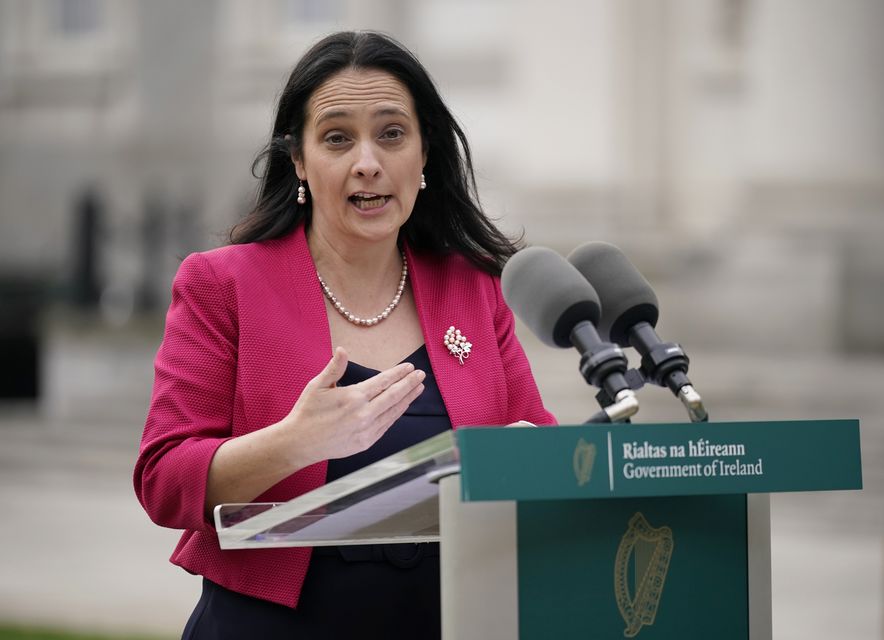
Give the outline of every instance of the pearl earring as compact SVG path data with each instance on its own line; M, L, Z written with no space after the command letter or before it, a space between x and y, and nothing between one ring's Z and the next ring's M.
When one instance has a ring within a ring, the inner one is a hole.
M301 205L305 204L307 200L306 195L306 189L302 181L299 179L299 185L297 191L298 195L297 196L297 203Z
M427 185L424 174L421 174L420 179L420 184L419 188L422 190L426 189Z

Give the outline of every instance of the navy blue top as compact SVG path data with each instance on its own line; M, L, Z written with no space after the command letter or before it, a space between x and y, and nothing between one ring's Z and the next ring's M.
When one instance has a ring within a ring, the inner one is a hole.
M424 390L420 396L414 400L406 411L385 433L378 441L367 450L345 458L328 460L326 482L332 481L429 438L451 428L451 424L433 373L425 345L424 344L402 361L412 363L416 368L425 372L426 376L423 382ZM380 372L351 361L338 384L344 386L356 384L373 376Z

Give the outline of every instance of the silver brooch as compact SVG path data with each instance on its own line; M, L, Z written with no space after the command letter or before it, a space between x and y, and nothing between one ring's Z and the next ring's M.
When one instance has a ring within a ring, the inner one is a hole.
M461 331L452 326L446 332L444 339L444 344L451 354L458 359L462 366L465 359L469 357L472 345Z

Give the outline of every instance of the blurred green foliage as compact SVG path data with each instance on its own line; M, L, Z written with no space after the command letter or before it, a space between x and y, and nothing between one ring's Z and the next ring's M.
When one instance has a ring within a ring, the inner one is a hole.
M0 624L0 640L167 640L164 638L155 636L135 635L115 635L95 634L76 632L69 632L63 630Z

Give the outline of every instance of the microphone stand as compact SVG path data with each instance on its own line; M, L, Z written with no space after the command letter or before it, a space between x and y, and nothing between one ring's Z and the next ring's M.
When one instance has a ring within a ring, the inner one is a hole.
M632 392L640 390L647 382L663 387L668 387L671 391L682 403L686 409L691 422L708 422L708 415L701 397L692 384L687 375L689 360L681 346L675 343L664 343L660 341L651 325L646 322L640 322L630 329L629 336L630 343L642 356L640 368L625 370L623 376ZM603 387L595 397L603 408L617 405L617 397ZM586 422L605 422L597 413Z
M602 394L611 401L604 404L600 403L602 410L589 418L586 423L603 423L626 422L639 411L639 404L634 390L626 378L628 361L620 347L615 344L602 341L592 322L585 320L575 325L569 336L572 344L581 354L579 369L581 374L588 383L601 389L597 396L597 400Z
M692 422L708 422L708 415L699 394L694 388L687 375L689 359L680 345L671 342L667 343L661 342L654 329L648 322L639 322L629 330L629 342L642 356L640 371L644 378L659 386L668 387L671 391L684 405Z

